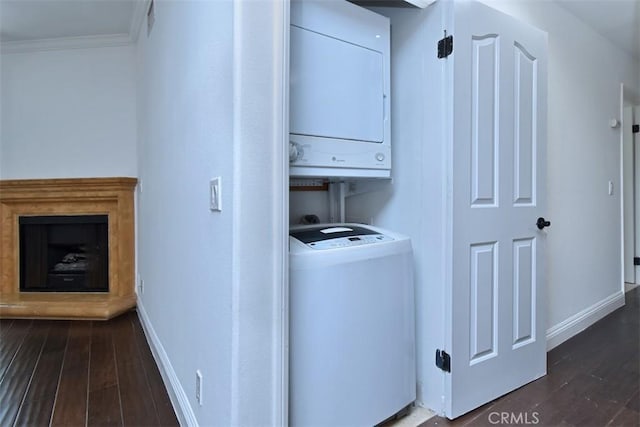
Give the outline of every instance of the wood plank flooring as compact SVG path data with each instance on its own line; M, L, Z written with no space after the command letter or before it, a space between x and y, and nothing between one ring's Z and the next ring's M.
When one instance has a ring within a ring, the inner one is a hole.
M83 426L140 426L179 425L134 310L109 321L58 321L0 320L0 426ZM420 426L472 426L537 424L543 426L640 426L640 287L626 294L626 305L548 353L548 375L453 421L435 417ZM503 414L517 417L501 423Z
M0 426L177 426L178 422L135 311L131 311L109 321L56 321L5 319L0 320Z
M439 417L434 417L419 427L442 426L479 426L504 425L577 426L640 426L640 287L626 293L626 305L612 313L589 328L547 353L548 375L452 421Z

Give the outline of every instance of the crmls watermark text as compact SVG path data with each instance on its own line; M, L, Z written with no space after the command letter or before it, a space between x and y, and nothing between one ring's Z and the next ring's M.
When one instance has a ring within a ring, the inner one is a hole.
M488 420L491 424L495 425L502 424L508 424L512 425L516 424L525 425L537 425L540 421L538 412L518 412L520 413L512 412L491 412L488 416Z

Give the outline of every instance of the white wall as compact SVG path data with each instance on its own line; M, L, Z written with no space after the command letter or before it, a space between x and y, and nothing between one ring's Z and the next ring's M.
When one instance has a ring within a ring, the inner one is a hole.
M547 325L549 330L606 299L621 290L621 246L620 237L621 221L620 142L619 129L610 129L608 119L619 118L620 82L631 87L637 84L640 71L639 63L563 9L550 2L522 1L487 1L485 3L549 32L548 107L548 149L547 153L549 218L552 223L548 237ZM609 179L615 184L613 197L607 194Z
M136 176L136 104L134 48L130 46L2 54L0 62L1 88L1 115L0 178L5 179Z
M230 426L285 425L286 421L287 252L287 206L286 85L286 35L288 2L200 1L155 1L155 26L148 37L144 29L138 41L138 165L141 190L138 194L138 271L145 284L138 303L142 316L183 425ZM209 180L217 175L222 178L222 212L209 211ZM195 398L196 369L203 373L203 405L199 405Z
M328 222L330 214L329 211L329 191L290 191L289 222L291 225L299 224L302 217L309 214L317 215L321 222Z
M620 148L619 129L611 129L608 124L610 118L619 118L620 83L633 87L640 73L640 65L625 53L564 10L551 2L523 1L486 1L489 5L544 30L549 33L548 108L548 217L552 223L548 238L548 284L547 325L550 329L581 313L621 290L620 193ZM371 197L386 197L393 203L393 195L383 194L355 197L351 202L352 210L361 211L363 206L372 206ZM392 129L406 118L400 117L392 111ZM614 183L614 195L608 196L608 180ZM393 145L394 158L398 158L400 146ZM396 162L394 168L405 167Z
M435 350L445 348L445 298L446 230L439 224L445 224L446 202L445 182L446 164L444 160L446 154L444 121L445 113L443 108L435 108L438 102L428 102L440 93L444 98L442 80L434 74L426 77L419 70L438 70L442 64L435 54L429 56L424 46L435 46L442 35L440 22L442 3L437 3L422 11L400 8L375 10L392 18L392 70L391 119L392 141L392 181L381 180L377 184L381 190L347 198L346 220L361 220L411 236L414 253L414 276L416 281L417 397L418 403L439 412L443 411L444 376L434 363Z
M144 282L144 293L139 296L139 302L166 355L165 362L172 372L177 399L187 399L187 422L193 423L192 415L200 425L228 425L230 419L231 357L232 199L230 190L233 186L233 102L232 61L233 3L229 1L213 2L185 2L155 1L155 25L149 37L142 28L138 42L138 167L141 190L138 194L138 271ZM223 177L222 212L214 213L209 210L209 179L215 176ZM202 371L204 405L200 406L195 399L196 369Z

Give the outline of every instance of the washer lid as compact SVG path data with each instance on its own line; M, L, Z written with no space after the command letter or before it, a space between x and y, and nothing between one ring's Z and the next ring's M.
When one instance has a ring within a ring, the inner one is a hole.
M377 243L395 240L391 237L365 227L351 225L347 226L337 225L339 226L325 226L306 228L298 230L291 230L289 235L310 247L316 249L328 249L348 247Z

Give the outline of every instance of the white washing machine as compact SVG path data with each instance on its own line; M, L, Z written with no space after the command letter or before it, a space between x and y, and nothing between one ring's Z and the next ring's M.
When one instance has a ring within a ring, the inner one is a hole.
M330 224L293 227L290 234L290 426L342 427L373 426L392 416L414 401L416 391L415 350L414 292L411 242L409 238L378 228L357 224Z

